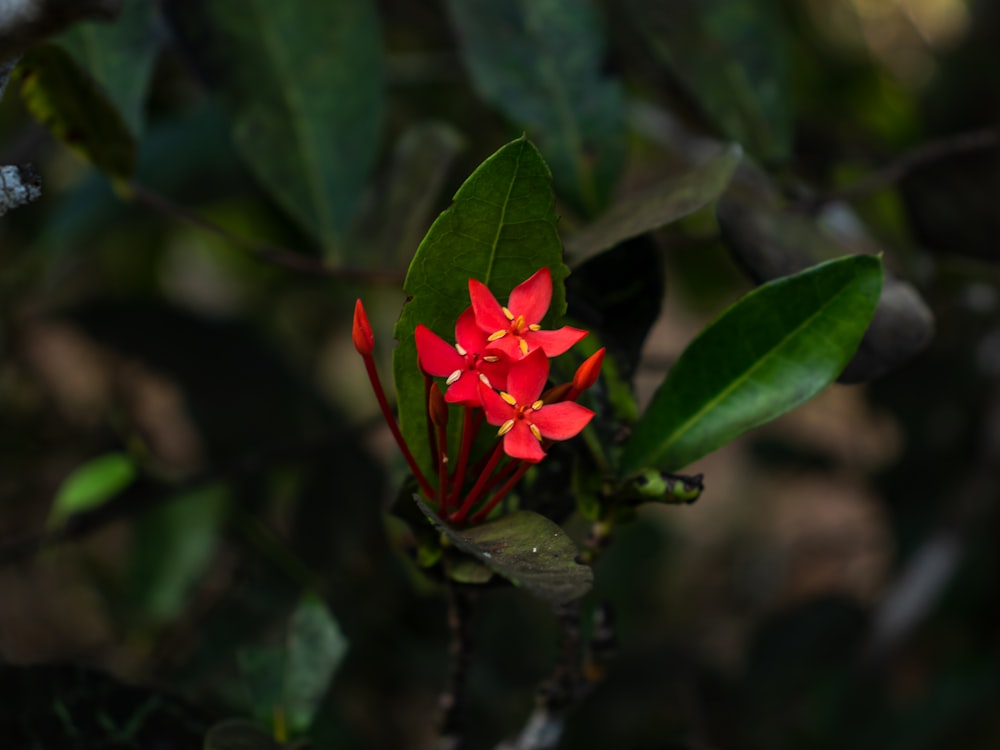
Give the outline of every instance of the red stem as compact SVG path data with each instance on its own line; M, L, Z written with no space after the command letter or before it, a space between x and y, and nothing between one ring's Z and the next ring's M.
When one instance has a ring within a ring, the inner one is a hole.
M465 407L463 414L463 428L460 451L457 465L453 480L453 485L448 504L454 505L458 503L471 449L474 436L479 424L475 418L480 412L474 407ZM472 424L475 419L476 425Z
M420 488L428 499L432 499L435 495L434 490L418 466L405 441L400 431L394 415L389 405L380 381L373 356L369 355L362 355L367 373L382 412L387 424Z
M475 484L467 496L460 509L450 516L450 520L454 523L462 523L469 512L481 496L492 473L503 454L503 441L498 441L485 468L480 474Z
M532 464L521 460L521 464L517 470L487 503L487 504L474 515L471 520L472 523L479 523L483 521L493 509L510 491L523 477Z
M447 485L448 478L447 473L448 459L447 454L447 426L443 424L438 424L437 429L438 448L437 451L439 457L438 464L439 479L438 496L438 513L441 518L445 517L447 508L447 498L448 496Z

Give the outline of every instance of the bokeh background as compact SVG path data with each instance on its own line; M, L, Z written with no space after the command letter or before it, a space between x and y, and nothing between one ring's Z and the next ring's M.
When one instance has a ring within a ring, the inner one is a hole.
M538 143L553 169L564 238L661 180L686 173L714 144L739 142L749 167L801 214L848 237L847 250L883 251L886 264L918 291L936 321L929 345L870 383L833 386L809 403L690 467L705 474L705 493L694 506L644 506L600 561L593 600L612 606L615 642L605 676L570 714L560 748L992 748L1000 744L1000 611L997 607L1000 456L1000 147L1000 6L989 0L678 0L659 3L353 1L355 44L378 65L379 117L360 134L338 123L327 136L340 152L371 151L326 234L300 213L298 143L247 144L239 132L239 103L296 79L235 83L269 26L266 9L234 13L231 4L133 0L115 27L87 23L53 39L108 92L136 146L136 171L125 181L89 164L32 117L22 81L13 80L0 105L0 162L36 164L44 197L0 218L0 658L11 747L195 747L210 724L228 716L266 720L268 659L304 592L321 590L348 648L310 733L319 748L433 747L437 704L447 670L446 598L395 553L382 518L406 474L380 423L348 334L353 302L366 298L386 373L406 265L427 227L475 165L523 130ZM556 657L555 622L547 606L515 590L497 588L476 597L466 707L468 747L488 748L519 732ZM723 235L713 203L640 239L667 291L634 380L642 404L695 333L754 284ZM106 501L77 519L51 518L69 476L96 458L128 478ZM564 64L590 77L564 85L571 123L536 112L531 87ZM374 74L330 64L331 96ZM290 165L287 180L263 178L258 158ZM506 35L511 17L536 34L524 48ZM561 150L579 125L587 141L568 157ZM571 165L590 164L593 185L571 174ZM251 39L242 56L231 54L237 30ZM318 29L341 45L346 31Z

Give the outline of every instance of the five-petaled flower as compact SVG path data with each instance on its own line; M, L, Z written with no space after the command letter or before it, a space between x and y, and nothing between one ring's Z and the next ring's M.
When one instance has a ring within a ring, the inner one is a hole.
M500 427L498 434L503 436L505 454L533 463L541 460L546 454L542 446L542 440L565 440L575 436L584 428L594 415L592 411L576 403L568 401L546 404L540 398L548 378L549 362L543 350L534 350L517 363L512 365L508 375L506 391L497 392L481 383L479 387L487 422Z
M542 349L547 357L559 356L587 335L587 331L567 326L554 330L541 330L541 321L549 308L552 292L551 272L548 267L544 267L513 289L506 307L501 306L487 286L476 279L469 279L469 293L477 324L487 334L491 347L501 351L513 360L520 359L536 349Z
M489 345L486 335L476 323L473 311L471 307L460 315L455 327L456 343L453 347L422 324L418 324L415 331L415 340L420 368L429 375L446 378L447 390L444 397L447 402L471 406L480 406L479 384L483 377L488 385L503 389L506 384L507 363L504 356L498 352L486 350Z

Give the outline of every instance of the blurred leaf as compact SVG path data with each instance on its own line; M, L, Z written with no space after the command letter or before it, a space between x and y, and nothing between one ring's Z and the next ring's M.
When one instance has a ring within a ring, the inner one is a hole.
M690 214L717 199L726 188L742 157L742 149L736 144L726 147L705 162L684 172L679 176L672 177L637 195L631 195L614 205L596 221L570 237L566 243L566 252L571 265L576 266L630 239L668 224Z
M265 731L254 723L240 719L229 719L212 726L205 737L203 750L281 750L281 745Z
M144 103L155 60L159 50L159 37L156 27L156 5L146 0L125 0L123 11L114 23L87 22L78 24L59 36L56 41L102 86L110 99L116 106L133 135L138 136L142 129Z
M58 139L109 176L123 178L130 176L133 170L135 157L135 143L121 115L97 84L79 68L67 52L51 44L44 44L27 51L15 71L15 78L20 81L22 98L31 114Z
M754 181L729 191L718 203L717 213L720 230L729 251L754 280L760 283L801 271L814 264L850 253L874 253L878 250L858 218L848 207L836 204L829 206L820 216L815 217L784 205L774 186L761 174L752 173L745 167L742 173ZM839 378L839 382L859 382L873 380L900 366L926 347L934 333L934 315L913 286L887 271L875 316L856 353Z
M460 550L470 555L486 567L534 595L555 605L567 603L585 595L592 587L593 575L591 568L576 562L578 550L562 528L544 516L528 511L517 511L480 525L464 528L454 528L444 522L415 494L414 499L427 518Z
M383 72L382 49L377 12L371 0L306 0L288 3L268 3L257 0L175 0L167 11L191 54L216 86L230 115L234 140L241 154L270 195L332 254L336 254L354 214L377 152L383 108Z
M628 0L627 5L636 26L664 65L669 68L701 106L717 128L726 138L740 143L755 156L765 161L783 161L790 155L793 129L792 112L787 97L792 90L780 3L775 0L678 0L667 3L648 3L641 0Z
M188 492L157 505L143 515L137 527L132 546L132 555L128 568L130 579L130 602L145 623L158 624L169 622L183 613L192 589L203 576L217 546L219 529L225 517L227 492L224 486L210 486Z
M287 656L284 675L284 691L286 715L290 730L295 733L305 732L311 724L338 667L347 651L348 643L324 602L314 597L305 597L299 604L291 618L287 640Z
M607 204L623 165L625 153L624 95L619 82L602 73L605 53L602 22L594 3L589 0L519 0L505 3L488 0L450 0L448 5L459 36L463 58L479 94L534 138L552 169L557 191L585 216L595 215Z
M748 429L767 422L812 397L836 378L854 353L874 313L882 281L881 260L871 256L852 256L819 265L789 278L773 281L749 293L702 331L680 356L637 424L622 456L621 473L627 477L648 466L672 472L717 449Z
M96 508L112 498L134 481L137 473L136 466L130 457L121 453L108 453L93 459L74 470L63 482L57 492L47 523L50 528L60 525L71 515Z
M557 320L565 311L564 283L568 270L561 262L562 250L557 233L549 171L536 148L523 137L504 146L479 166L454 195L454 205L438 217L417 249L403 288L409 299L393 332L399 343L392 356L401 430L419 464L432 476L427 439L423 378L419 371L413 335L417 324L422 323L446 340L454 340L454 325L461 312L469 307L468 280L473 277L485 283L502 302L513 288L544 266L551 268L553 284L552 302L545 322Z

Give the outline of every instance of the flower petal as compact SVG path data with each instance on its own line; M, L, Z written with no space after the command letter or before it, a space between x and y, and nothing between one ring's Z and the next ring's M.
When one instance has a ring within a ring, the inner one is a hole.
M466 366L465 358L458 354L454 347L442 339L422 324L418 324L414 333L418 356L418 361L421 368L427 374L440 377L447 377L457 370L464 370Z
M552 288L551 273L549 267L544 267L513 289L510 296L508 306L515 316L523 315L527 324L536 324L540 322L547 312L551 302Z
M554 440L565 440L575 436L587 425L594 415L592 411L574 402L561 402L554 404L546 405L536 412L531 413L526 417L538 427L544 437Z
M469 278L469 294L476 321L479 327L488 334L500 330L508 328L510 322L504 314L500 305L490 290L479 280Z
M492 425L499 426L508 420L516 417L516 412L514 408L503 400L496 391L488 387L480 381L478 385L479 392L486 419Z
M539 442L531 432L525 420L517 420L512 428L504 437L504 450L510 457L522 459L531 463L536 463L546 456Z
M530 347L542 349L548 357L555 357L565 352L575 344L588 335L588 331L568 326L555 330L528 331L524 337L528 342Z
M477 372L470 370L464 370L457 381L450 385L445 393L445 402L477 407L481 406L481 398L479 390L480 381Z
M456 323L455 329L456 343L471 354L483 354L487 346L487 333L482 330L477 323L474 309L469 306L459 317Z
M519 405L524 406L529 405L538 399L543 390L548 377L549 369L549 361L542 350L536 349L518 361L511 363L507 376L507 392L513 396Z

